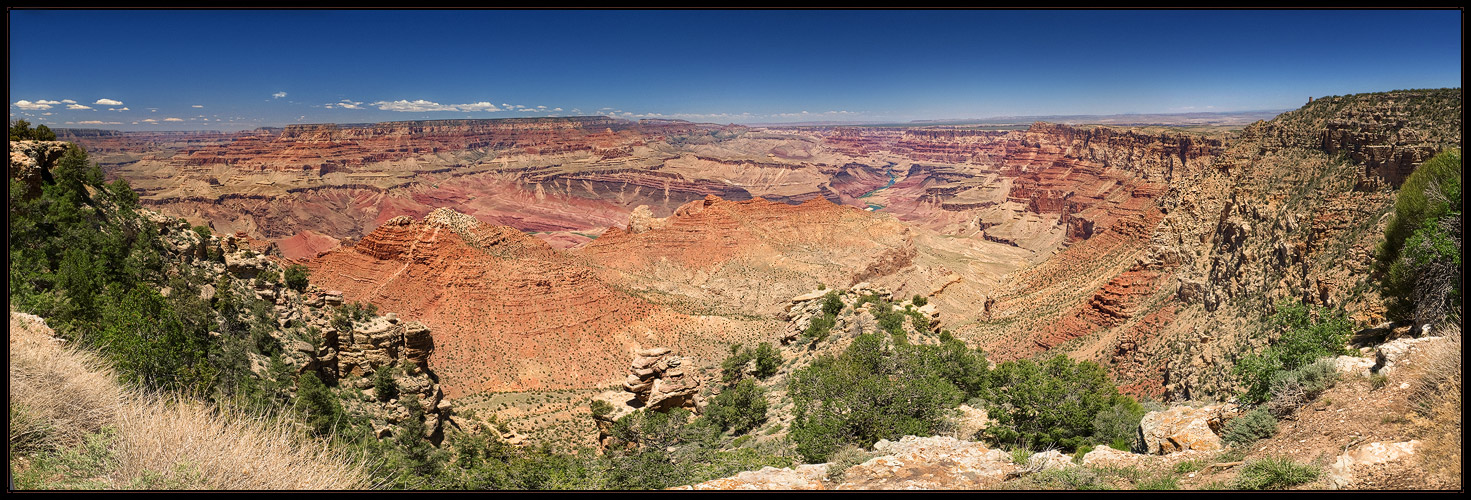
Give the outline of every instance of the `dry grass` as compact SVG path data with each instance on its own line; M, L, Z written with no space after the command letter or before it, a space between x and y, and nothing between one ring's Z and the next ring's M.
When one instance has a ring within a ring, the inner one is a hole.
M159 474L167 481L205 489L356 489L365 485L366 475L347 457L328 448L325 443L304 439L290 426L277 420L256 418L212 409L196 403L178 400L164 401L151 399L123 406L117 417L120 440L115 444L118 463L117 476L128 478Z
M1462 354L1461 329L1458 321L1446 326L1443 332L1447 340L1430 345L1420 365L1410 400L1416 403L1412 421L1423 444L1421 453L1417 453L1425 472L1445 479L1459 487L1462 470L1462 369L1461 360Z
M373 486L361 463L297 432L286 422L240 414L174 398L161 398L122 388L96 355L62 346L50 339L50 330L36 320L12 312L10 354L11 440L13 452L42 454L79 448L81 443L105 443L106 449L97 453L99 467L85 472L87 484L106 488L269 489L357 489ZM18 439L27 445L18 450L15 445ZM112 436L99 442L97 435ZM46 460L21 460L33 464ZM50 487L44 478L41 487Z
M18 408L30 418L19 420L12 418L10 424L10 444L28 449L71 447L80 444L86 435L99 431L103 426L112 424L124 392L117 384L112 372L102 360L88 352L63 347L50 337L50 331L38 317L26 314L10 313L9 400L11 408Z

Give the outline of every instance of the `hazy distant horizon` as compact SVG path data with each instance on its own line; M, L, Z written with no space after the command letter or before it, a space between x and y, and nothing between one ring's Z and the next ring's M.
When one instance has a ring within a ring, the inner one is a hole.
M1015 116L1157 114L1296 109L1310 97L1415 88L1461 87L1460 10L1159 11L1003 10L920 11L662 11L102 10L12 10L10 14L10 117L56 128L242 130L299 123L358 123L434 119L593 115L767 125L809 122L891 123ZM1373 27L1372 37L1354 27Z

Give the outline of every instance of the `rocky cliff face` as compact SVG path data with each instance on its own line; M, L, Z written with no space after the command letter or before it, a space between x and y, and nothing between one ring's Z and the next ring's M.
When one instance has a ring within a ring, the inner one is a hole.
M1382 322L1380 301L1368 285L1373 248L1382 234L1384 217L1392 206L1395 177L1444 147L1459 147L1458 120L1441 119L1459 113L1459 93L1446 91L1413 91L1319 99L1301 109L1249 127L1211 160L1177 171L1150 216L1143 218L1132 242L1113 253L1114 271L1085 274L1110 278L1098 287L1071 312L1059 315L1061 328L1038 328L1034 336L1072 342L1071 350L1109 363L1120 382L1143 394L1180 398L1228 395L1232 389L1230 367L1241 353L1266 344L1248 324L1257 321L1281 298L1346 308L1361 327ZM1020 276L1019 285L1053 265L1066 263L1093 246L1085 243ZM1375 151L1402 151L1377 164ZM1343 123L1360 132L1343 136ZM1363 157L1341 152L1360 151Z
M355 321L347 321L345 329L335 320L344 304L341 292L327 291L313 284L301 292L284 286L279 277L284 269L278 260L267 256L270 242L253 241L240 235L202 237L185 221L144 210L166 243L164 259L172 262L182 272L198 273L206 283L201 293L217 298L226 294L265 302L264 319L270 327L270 335L282 346L280 360L291 378L312 370L330 385L351 387L364 392L364 399L348 398L348 411L371 419L381 438L392 434L394 427L410 414L401 401L416 396L425 410L426 437L438 442L453 409L446 399L430 357L435 345L429 329L416 321L400 321L395 314L363 314ZM401 396L380 402L372 392L374 374L381 370L392 370ZM273 360L250 352L245 360L252 371L266 377ZM247 314L242 321L254 322L260 319ZM215 289L223 284L228 290ZM278 381L290 384L292 379Z
M619 359L641 340L638 336L654 324L688 324L685 318L616 288L588 268L552 250L546 243L509 228L485 225L468 216L443 208L419 221L404 217L389 220L353 247L334 250L309 264L325 285L341 289L348 300L368 301L420 320L434 330L435 351L431 358L452 397L486 391L590 386L611 381L627 359Z
M51 182L50 171L70 146L68 143L60 141L10 141L10 149L9 178L19 181L25 189L23 197L30 199L40 195L43 182Z

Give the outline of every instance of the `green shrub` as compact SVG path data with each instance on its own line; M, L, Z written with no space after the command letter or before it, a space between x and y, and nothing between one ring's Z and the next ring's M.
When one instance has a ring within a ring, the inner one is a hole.
M1095 445L1081 445L1075 451L1072 460L1074 464L1082 464L1084 458L1087 454L1095 449Z
M1036 453L1029 448L1024 446L1011 449L1009 453L1011 461L1015 464L1019 466L1025 465L1030 461L1030 457Z
M728 384L732 384L738 381L743 377L746 364L753 358L755 353L749 350L745 349L739 344L733 344L729 347L730 351L726 359L722 361L722 382Z
M602 400L594 399L589 401L589 405L590 413L595 417L601 417L612 413L614 409L611 404Z
M1370 379L1372 390L1378 390L1388 385L1388 376L1381 373L1375 373L1370 376Z
M313 433L321 438L337 433L338 429L347 424L345 413L335 394L332 393L320 379L315 372L307 371L300 376L297 381L297 403L305 414L308 423Z
M952 408L964 399L966 394L950 377L966 373L944 371L940 346L913 346L896 344L886 335L867 333L856 337L846 350L838 356L822 356L806 367L794 373L788 384L794 415L789 436L801 457L810 463L820 463L846 443L868 448L881 439L894 439L906 435L928 436L945 427Z
M842 312L844 305L837 291L833 291L824 295L822 310L825 315L830 315L835 316Z
M1235 446L1242 446L1250 444L1258 440L1268 438L1274 435L1277 429L1277 419L1270 413L1261 409L1256 409L1232 420L1228 423L1222 437L1226 443Z
M857 446L849 444L842 447L832 454L827 471L827 481L835 484L842 483L846 478L846 471L856 465L860 465L877 455Z
M1275 373L1268 385L1271 393L1271 398L1268 403L1268 408L1274 415L1283 416L1288 415L1294 410L1310 402L1334 383L1338 375L1332 358L1324 358L1311 364L1287 371Z
M1385 239L1376 253L1386 304L1392 319L1412 319L1419 324L1438 323L1458 309L1461 292L1460 232L1461 196L1461 158L1459 150L1446 150L1419 166L1406 180L1397 193L1393 215L1385 230Z
M398 398L400 390L392 373L393 369L389 366L384 366L377 370L374 377L374 392L377 398L381 402L386 402Z
M809 324L808 328L803 332L802 337L811 340L814 344L826 340L836 323L836 317L831 314L824 313L823 315L813 318Z
M1095 443L1104 444L1122 451L1131 451L1134 447L1141 419L1147 412L1146 408L1128 395L1120 395L1118 403L1100 412L1094 417L1093 426L1094 430L1093 439Z
M1247 463L1242 468L1233 484L1234 489L1250 490L1283 489L1287 487L1303 484L1316 480L1319 474L1319 469L1310 466L1298 464L1287 458L1268 458Z
M1010 443L1037 448L1059 448L1072 451L1088 442L1095 432L1094 420L1101 411L1123 403L1124 399L1108 379L1102 367L1090 361L1076 362L1064 355L1058 355L1039 364L1030 360L1009 361L997 366L990 376L991 395L986 402L988 413L998 421L982 433L992 443Z
M770 342L762 342L758 346L754 353L756 373L755 374L758 378L763 379L769 378L777 372L780 367L783 360L779 351Z
M285 269L284 274L284 282L287 287L298 292L304 292L309 284L309 271L305 266L298 264L292 264Z
M1187 460L1176 464L1173 469L1176 474L1187 474L1192 472L1196 472L1204 468L1206 464L1203 460L1196 459L1192 460Z
M743 379L733 387L726 390L717 395L706 408L706 417L723 431L730 431L734 434L744 434L765 422L768 409L765 390L749 379Z
M1308 365L1323 357L1349 354L1348 350L1344 347L1352 330L1352 323L1342 309L1330 310L1316 307L1310 312L1306 306L1295 302L1285 301L1277 304L1277 312L1268 320L1272 329L1281 333L1279 337L1260 353L1248 355L1240 360L1233 369L1241 383L1248 388L1241 398L1247 403L1258 404L1266 401L1271 394L1271 384L1278 373L1295 370Z
M377 315L377 306L371 303L365 303L355 301L339 306L334 312L330 323L340 332L345 332L350 331L354 323L366 320Z
M1135 488L1139 490L1152 491L1179 490L1179 478L1169 475L1161 475L1148 480L1142 481L1136 484Z
M1052 469L1028 475L1010 484L1016 489L1023 490L1108 490L1113 489L1095 469L1088 467L1070 467L1059 469Z
M778 350L769 342L762 342L755 350L736 344L731 345L729 354L722 364L722 381L728 385L733 384L745 375L746 366L754 361L754 373L757 378L764 379L768 378L776 373L782 362L782 357Z
M33 140L44 141L53 141L57 140L56 133L43 124L31 129L29 121L24 120L18 120L11 123L9 134L11 141Z

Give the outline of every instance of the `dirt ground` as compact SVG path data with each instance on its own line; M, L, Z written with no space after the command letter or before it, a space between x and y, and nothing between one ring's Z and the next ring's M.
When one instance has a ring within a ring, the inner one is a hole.
M1298 463L1314 465L1323 471L1318 480L1292 488L1308 490L1329 489L1328 470L1335 460L1348 449L1372 442L1396 443L1417 439L1425 441L1436 437L1426 435L1426 425L1416 425L1410 403L1416 375L1407 370L1389 375L1388 383L1376 390L1368 377L1345 377L1311 403L1279 421L1278 432L1271 438L1252 444L1243 457L1235 460L1248 462L1269 457L1287 457ZM1425 455L1418 450L1414 457L1389 463L1355 467L1351 489L1460 489L1459 467L1434 473L1423 462ZM1225 468L1209 467L1179 481L1181 489L1207 489L1229 483L1236 478L1240 466Z

